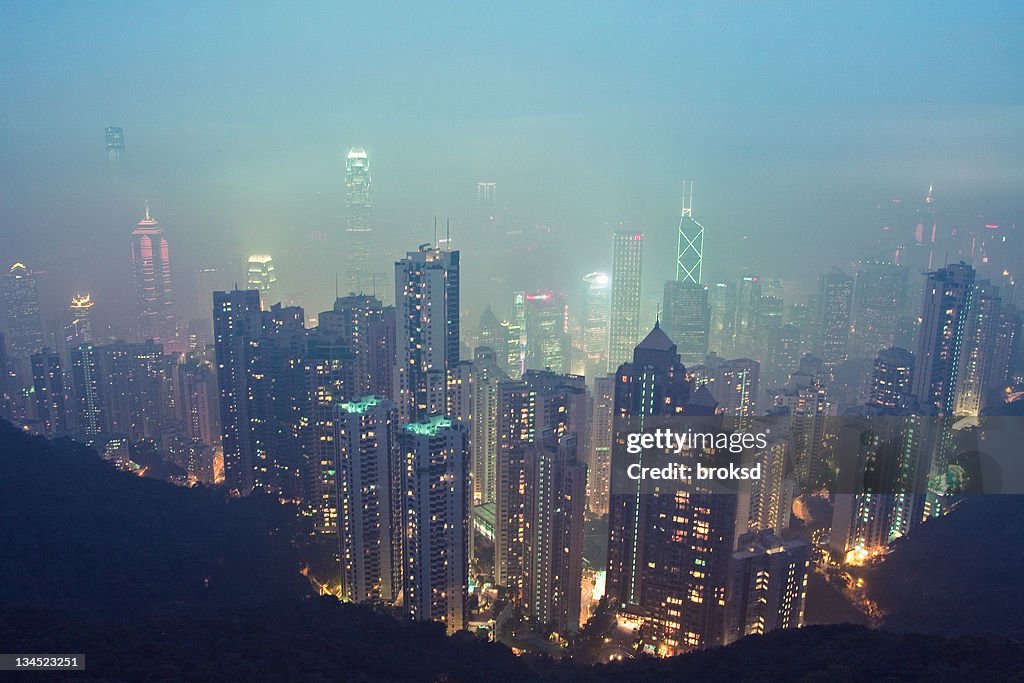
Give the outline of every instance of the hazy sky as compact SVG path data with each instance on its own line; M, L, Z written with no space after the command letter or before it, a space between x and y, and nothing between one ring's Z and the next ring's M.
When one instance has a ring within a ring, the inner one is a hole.
M897 196L916 203L933 182L947 222L1021 222L1024 199L1024 6L1019 3L487 3L2 2L0 9L0 260L24 260L47 272L46 296L63 302L75 288L93 289L101 301L131 304L127 237L146 197L168 232L181 296L189 307L194 268L268 250L280 260L281 293L299 295L311 313L327 307L333 294L337 243L310 246L310 230L336 236L344 224L344 154L350 145L364 146L371 156L377 235L391 246L381 263L431 238L433 217L451 215L455 232L470 229L476 181L494 180L518 227L551 231L533 269L511 264L504 242L486 259L480 247L464 256L470 313L489 301L502 316L512 286L570 288L585 272L610 266L610 230L620 222L650 235L645 274L651 300L672 270L680 187L686 177L696 182L695 212L707 227L706 272L733 280L744 266L802 287L833 265L847 268L868 249L881 224L876 207ZM128 176L113 182L104 164L103 127L124 126L130 163Z

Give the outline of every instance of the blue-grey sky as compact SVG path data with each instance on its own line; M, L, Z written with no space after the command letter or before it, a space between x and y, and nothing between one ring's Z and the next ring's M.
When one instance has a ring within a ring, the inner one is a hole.
M611 228L623 223L650 235L645 275L651 299L671 272L681 181L695 179L696 212L708 229L705 260L711 277L734 278L743 267L784 279L797 291L833 265L846 268L869 250L881 225L877 206L897 197L916 203L933 182L945 221L1021 222L1024 179L1024 5L1012 2L786 3L635 3L1 2L0 10L0 256L38 263L54 301L76 288L96 290L98 299L129 304L128 235L146 197L171 238L176 276L187 293L195 267L267 250L279 258L283 292L296 294L311 311L322 310L333 294L332 243L310 256L309 231L336 234L344 224L343 159L349 145L365 146L371 158L378 235L391 249L380 262L430 239L433 216L452 215L455 232L468 229L476 181L496 180L501 201L527 230L551 230L533 267L510 267L504 245L483 243L464 257L471 312L515 287L570 288L586 271L608 268ZM114 187L104 168L103 127L124 126L131 172Z

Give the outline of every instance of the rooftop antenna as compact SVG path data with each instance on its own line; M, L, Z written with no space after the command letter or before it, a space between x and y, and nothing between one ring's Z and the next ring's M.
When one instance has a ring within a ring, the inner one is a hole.
M448 251L451 251L450 234L450 217L446 217L446 246Z
M337 272L336 271L335 278L335 289L336 299L340 298L339 289L339 277Z
M437 233L437 218L435 214L434 221L434 240L433 240L435 250L438 246Z
M144 203L145 203L145 220L147 221L151 221L150 209L148 201L148 199L146 199Z
M377 296L376 285L376 277L377 273L371 273L371 280L372 294L375 298Z

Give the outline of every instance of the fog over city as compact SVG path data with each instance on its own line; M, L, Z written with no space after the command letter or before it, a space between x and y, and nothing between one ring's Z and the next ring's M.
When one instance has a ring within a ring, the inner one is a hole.
M620 226L645 232L644 315L654 315L663 282L671 277L683 181L695 182L694 213L706 227L704 279L734 281L745 271L781 279L787 302L805 301L819 274L870 255L885 227L908 238L930 184L941 227L1013 226L1021 220L1022 105L1020 7L911 3L820 7L813 3L534 4L529 6L307 3L298 8L268 4L5 3L0 6L0 82L6 95L0 109L0 252L6 262L26 261L39 273L43 312L62 309L76 289L94 293L97 320L116 324L114 310L133 310L129 236L147 200L171 241L176 296L183 318L201 315L194 274L199 267L223 268L243 284L246 255L270 252L278 269L278 295L314 314L331 306L337 274L344 283L345 155L352 146L366 149L373 177L373 267L384 299L392 299L394 259L451 225L452 246L463 250L463 317L473 325L487 304L506 316L512 290L558 290L577 296L584 273L610 269L612 231ZM107 164L103 133L106 126L124 127L125 167L114 174ZM486 224L477 208L476 183L496 182L499 219ZM890 211L896 198L906 211Z

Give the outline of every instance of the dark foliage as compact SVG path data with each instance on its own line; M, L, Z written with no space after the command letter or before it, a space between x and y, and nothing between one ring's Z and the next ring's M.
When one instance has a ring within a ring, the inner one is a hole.
M67 679L180 681L184 680L319 681L545 681L760 680L1024 680L1024 646L999 639L938 637L876 632L853 626L814 627L747 639L729 647L666 660L649 659L592 667L517 657L502 645L483 643L465 633L447 638L438 624L413 624L364 608L310 595L290 540L295 536L291 511L268 499L231 500L212 490L188 490L114 471L92 452L68 442L45 442L0 425L0 649L5 652L86 654L87 671L68 675Z

